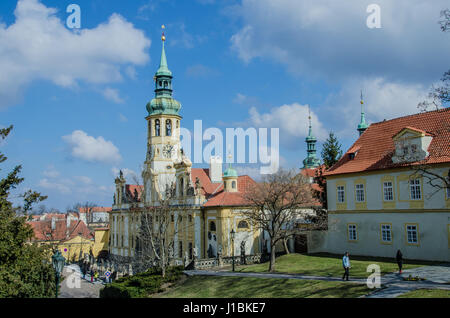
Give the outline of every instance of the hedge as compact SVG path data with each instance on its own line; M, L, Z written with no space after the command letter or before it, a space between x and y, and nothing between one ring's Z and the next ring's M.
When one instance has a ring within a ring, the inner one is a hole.
M100 298L144 298L149 296L147 295L163 291L161 287L164 283L172 283L179 279L185 269L181 266L169 268L166 272L166 277L163 279L161 275L162 273L160 269L156 268L149 269L148 271L131 276L123 277L104 287L100 292Z

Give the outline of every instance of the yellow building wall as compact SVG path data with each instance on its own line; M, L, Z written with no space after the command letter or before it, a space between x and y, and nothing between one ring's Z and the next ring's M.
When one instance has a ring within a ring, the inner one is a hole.
M95 240L92 248L94 257L97 257L102 250L108 250L109 248L109 230L107 229L103 229L101 230L95 230Z

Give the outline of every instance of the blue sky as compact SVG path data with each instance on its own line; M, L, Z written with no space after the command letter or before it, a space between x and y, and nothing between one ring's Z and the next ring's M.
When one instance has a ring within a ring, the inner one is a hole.
M310 105L320 153L322 143L331 129L335 132L346 150L357 138L356 127L359 121L359 97L361 88L365 94L366 117L370 123L417 112L417 103L425 99L432 84L438 81L449 65L450 34L441 33L438 23L440 12L449 5L442 0L425 3L419 0L377 1L381 9L381 29L368 29L366 7L375 1L359 1L249 0L194 0L190 1L158 0L109 1L103 0L6 0L0 3L0 126L14 124L14 131L0 147L10 160L1 165L3 174L18 164L22 164L25 181L18 191L31 188L49 196L45 205L63 210L77 202L90 201L109 207L112 203L114 174L120 169L137 172L145 159L146 147L146 105L153 97L153 76L158 66L161 50L161 24L166 25L166 50L169 66L174 75L174 95L182 104L183 127L193 129L194 120L201 119L204 127L280 127L281 165L286 168L300 168L306 155L307 113ZM81 7L81 31L68 30L66 7L73 2ZM238 165L239 172L257 176L257 167L250 165Z

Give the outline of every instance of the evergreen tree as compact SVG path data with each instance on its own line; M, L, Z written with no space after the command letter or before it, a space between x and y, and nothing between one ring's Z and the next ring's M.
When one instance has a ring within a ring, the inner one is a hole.
M33 231L30 225L26 224L27 213L30 211L33 204L46 199L46 197L30 190L21 196L24 202L22 206L16 207L8 200L12 190L14 189L25 179L18 177L22 167L19 165L14 168L6 177L0 180L0 298L11 297L25 297L30 298L53 297L55 288L55 274L50 260L51 252L48 247L39 247L29 243L33 236ZM0 129L0 140L6 139L13 127L11 126L5 129ZM0 152L0 163L4 162L7 158Z
M328 139L325 141L321 154L323 161L323 162L327 169L334 165L341 157L342 155L341 145L338 141L333 132L330 132Z

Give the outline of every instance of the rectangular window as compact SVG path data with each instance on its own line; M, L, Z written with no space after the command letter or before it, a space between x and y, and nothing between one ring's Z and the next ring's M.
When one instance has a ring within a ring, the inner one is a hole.
M411 200L421 200L421 192L420 179L415 179L410 181Z
M381 224L381 238L382 242L384 242L388 243L392 242L392 238L391 225L389 224Z
M338 203L344 203L345 201L345 190L344 186L338 186L337 189L337 194L338 198L337 198Z
M408 225L406 226L407 234L407 242L410 244L418 244L418 232L417 225Z
M356 201L359 202L363 202L365 201L364 188L364 184L356 184Z
M383 183L384 201L393 201L393 185L391 181L388 181Z
M357 226L354 224L349 224L348 227L348 240L351 241L356 241L357 239Z

